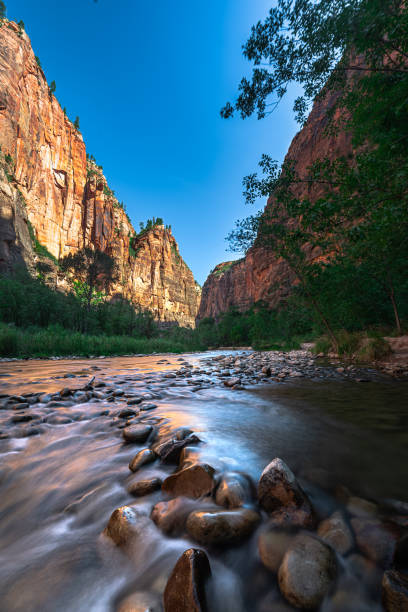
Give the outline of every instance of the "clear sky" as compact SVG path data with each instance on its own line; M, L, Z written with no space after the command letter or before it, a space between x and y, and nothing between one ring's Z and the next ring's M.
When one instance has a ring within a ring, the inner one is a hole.
M242 57L241 46L247 39L252 24L265 17L274 0L105 0L6 0L8 19L24 21L35 52L39 57L49 82L56 80L56 96L73 121L78 114L87 149L103 167L110 186L124 203L135 227L140 221L156 215L171 225L182 255L201 285L215 264L240 256L228 252L225 237L237 219L250 214L242 199L242 177L254 171L263 152L281 161L297 128L291 111L292 103L288 99L270 118L263 120L234 118L227 121L220 118L219 109L235 94L240 77L250 73L250 64Z

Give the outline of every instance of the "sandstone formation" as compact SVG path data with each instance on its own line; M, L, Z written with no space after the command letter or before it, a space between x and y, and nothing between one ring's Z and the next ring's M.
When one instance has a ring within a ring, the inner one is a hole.
M220 264L211 272L202 288L202 298L198 318L215 317L233 307L244 312L255 303L261 301L274 308L284 296L288 294L294 279L285 263L272 257L271 253L259 246L253 246L244 258L234 262L227 262ZM328 94L325 98L316 101L305 125L294 138L287 153L286 161L294 161L294 168L300 176L305 176L308 168L317 160L323 158L334 159L342 155L347 156L351 151L351 135L344 131L332 134L324 133L327 122L327 111L333 107L337 98L337 94ZM305 182L301 183L293 189L293 194L299 198L317 198L321 193L319 189ZM265 207L272 206L272 197Z
M91 246L105 251L116 259L120 272L120 280L110 293L123 295L137 306L151 310L157 319L164 322L176 322L184 326L194 325L200 298L200 289L179 253L177 244L169 229L160 224L138 238L124 209L108 186L101 168L87 158L85 145L81 134L64 112L55 96L51 93L45 76L37 61L26 33L15 22L5 21L0 30L0 143L2 154L0 162L0 264L2 269L9 269L23 260L29 268L37 258L32 252L27 225L27 217L39 242L57 259L85 246Z

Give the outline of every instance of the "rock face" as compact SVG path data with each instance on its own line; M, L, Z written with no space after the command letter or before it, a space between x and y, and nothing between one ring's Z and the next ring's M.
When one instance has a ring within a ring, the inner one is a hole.
M264 249L257 246L250 249L244 258L235 262L227 262L220 264L211 272L203 286L201 303L198 318L215 317L233 307L245 312L253 304L261 300L271 307L275 307L288 292L294 280L285 263L272 257L270 253ZM316 160L322 158L334 159L342 155L346 156L352 151L350 135L343 131L329 135L323 132L327 122L327 111L332 108L337 98L336 94L330 94L316 102L303 129L294 138L287 153L286 160L294 160L294 168L300 176L304 176L308 167ZM317 198L322 193L315 187L311 187L306 183L301 183L293 192L297 197ZM271 206L273 200L269 199L267 206Z
M44 73L37 63L29 38L14 22L6 21L0 32L0 144L3 154L7 156L9 180L0 175L0 263L3 268L10 268L21 260L30 262L32 258L28 237L26 214L38 240L54 257L59 258L85 246L92 246L108 253L116 259L120 272L121 281L111 291L112 295L122 294L137 305L152 311L157 319L164 322L175 322L187 326L194 325L200 298L200 289L180 255L172 231L159 224L138 239L125 211L109 188L101 168L86 158L85 144L80 133L62 110L55 96L51 94ZM25 212L21 212L17 201L25 203Z

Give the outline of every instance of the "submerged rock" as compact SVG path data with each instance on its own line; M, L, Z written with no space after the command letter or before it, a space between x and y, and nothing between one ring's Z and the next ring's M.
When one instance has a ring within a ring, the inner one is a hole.
M274 572L278 571L284 556L291 544L295 536L283 530L275 529L269 529L264 531L259 535L258 542L258 549L260 558L264 566L268 569Z
M289 602L296 607L306 609L313 609L319 606L329 589L336 576L336 562L334 553L328 546L311 536L303 534L297 536L288 550L285 554L278 574L279 586L282 593Z
M198 549L190 548L184 552L177 562L168 580L164 593L164 608L165 612L205 612L207 609L205 587L207 581L211 574L210 565L207 556L204 551Z
M260 521L260 517L258 513L249 509L241 510L225 510L195 511L190 514L187 520L186 527L189 534L193 539L202 544L218 545L227 544L234 544L249 536Z
M184 496L195 498L199 498L212 493L215 485L214 477L215 471L209 464L197 464L179 471L165 479L162 486L162 491L173 497Z
M354 530L357 544L361 551L370 559L383 567L389 567L393 560L397 544L397 534L395 530L376 519L352 518L351 523Z

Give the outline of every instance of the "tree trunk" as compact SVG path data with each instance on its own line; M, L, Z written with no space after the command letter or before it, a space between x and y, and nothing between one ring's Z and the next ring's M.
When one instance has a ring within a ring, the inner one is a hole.
M401 335L402 332L398 309L395 298L394 288L392 283L390 280L389 286L390 292L389 296L393 307L393 309L398 335Z

